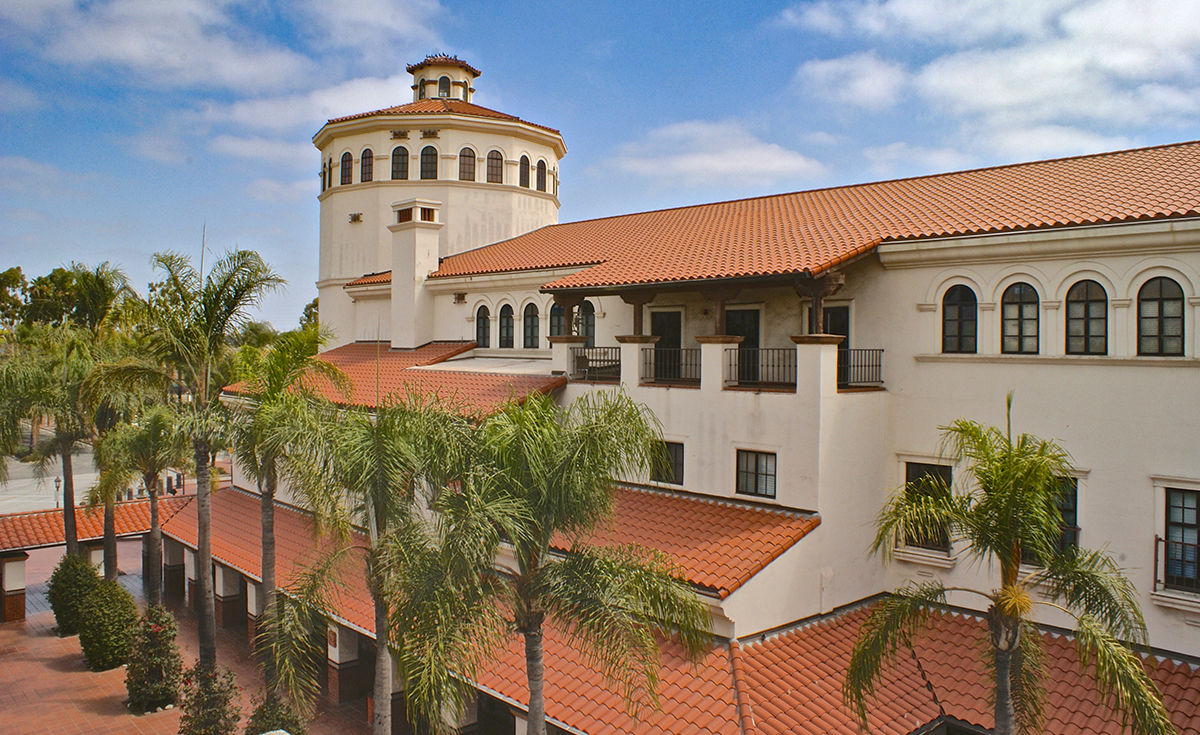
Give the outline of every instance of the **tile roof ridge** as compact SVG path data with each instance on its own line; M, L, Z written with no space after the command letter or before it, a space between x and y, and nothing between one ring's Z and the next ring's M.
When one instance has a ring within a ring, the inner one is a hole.
M748 648L759 646L770 640L795 633L825 623L832 623L872 605L888 593L884 592L872 595L836 608L827 613L819 613L784 624L780 626L742 637L743 645Z
M743 681L745 675L743 666L741 645L737 638L731 638L728 643L731 675L739 724L741 735L755 735L757 731L754 718L753 707L746 682Z
M618 487L640 492L667 497L675 497L718 505L722 505L749 510L761 511L769 514L784 515L800 518L821 518L819 512L803 509L759 503L742 499L708 495L681 490L670 489L630 482L619 482Z

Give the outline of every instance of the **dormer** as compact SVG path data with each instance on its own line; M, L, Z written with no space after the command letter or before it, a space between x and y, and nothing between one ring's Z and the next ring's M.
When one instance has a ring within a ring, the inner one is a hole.
M471 101L474 91L473 82L482 73L469 64L453 56L439 54L428 56L421 62L407 66L407 71L413 75L414 81L412 87L415 101L426 99L453 99Z

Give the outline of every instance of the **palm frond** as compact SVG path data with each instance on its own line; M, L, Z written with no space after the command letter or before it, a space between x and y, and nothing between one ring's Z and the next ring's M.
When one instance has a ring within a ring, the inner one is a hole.
M1103 550L1087 550L1070 548L1055 557L1039 576L1039 580L1048 586L1046 597L1053 601L1060 602L1074 610L1079 610L1103 624L1108 632L1120 639L1135 644L1146 644L1148 640L1146 626L1141 610L1137 591L1111 556Z
M970 513L972 500L968 497L953 494L949 488L932 478L926 478L922 481L903 486L893 493L876 519L877 532L870 549L872 554L880 554L886 562L891 560L895 550L904 544L933 543L952 535L965 524L964 520Z
M1103 623L1090 615L1084 615L1078 621L1075 632L1081 666L1091 669L1098 688L1110 708L1120 714L1123 726L1128 726L1135 735L1176 735L1176 730L1161 700L1161 694L1146 672L1141 659L1134 651L1123 645L1106 631Z

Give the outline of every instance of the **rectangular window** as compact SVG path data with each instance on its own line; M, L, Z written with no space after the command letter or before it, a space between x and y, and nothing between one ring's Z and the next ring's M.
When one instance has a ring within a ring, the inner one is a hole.
M737 450L737 470L736 493L771 498L776 498L776 453Z
M1060 478L1059 494L1055 503L1062 519L1060 526L1061 530L1058 547L1060 553L1072 548L1078 548L1078 541L1079 533L1077 507L1078 485L1078 480L1072 477ZM1023 549L1022 554L1022 563L1029 565L1038 564L1030 551Z
M1200 491L1167 488L1167 516L1165 550L1165 582L1167 587L1189 590L1200 590L1200 520L1197 515L1200 504Z
M668 466L664 468L655 468L651 475L651 480L655 482L677 485L684 485L684 444L675 442L662 442L668 458Z
M905 462L906 478L906 492L925 494L949 494L953 479L953 472L950 466L913 462ZM906 539L906 545L948 553L950 552L950 542L947 529L943 530L926 538L911 536Z
M397 210L397 223L411 222L413 219L413 208L406 208L404 209Z

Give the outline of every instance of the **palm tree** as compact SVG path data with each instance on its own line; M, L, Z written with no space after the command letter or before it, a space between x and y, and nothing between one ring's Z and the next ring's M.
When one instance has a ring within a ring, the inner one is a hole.
M1144 646L1148 637L1134 588L1108 553L1061 544L1062 518L1056 503L1070 466L1067 453L1056 444L1026 434L1011 436L1011 394L1006 431L961 418L942 430L948 456L963 462L971 485L954 489L935 483L912 484L897 491L879 514L872 551L888 560L902 541L952 537L965 541L963 552L982 568L999 568L1000 587L989 591L943 586L940 582L910 583L878 603L862 626L848 668L842 692L865 730L867 723L867 704L884 667L896 659L899 649L932 622L952 591L986 598L992 670L995 681L994 714L996 735L1040 732L1044 700L1042 638L1032 613L1040 606L1055 609L1073 617L1081 667L1092 668L1098 687L1135 733L1162 735L1175 732L1158 692L1135 653L1124 642ZM1033 563L1036 569L1022 570L1023 558Z
M96 446L97 463L102 467L101 481L98 485L98 493L107 493L109 488L126 488L133 479L140 479L146 490L150 506L150 526L147 568L144 572L149 604L156 607L162 604L162 538L158 504L162 473L170 469L191 471L191 460L187 437L179 430L177 417L171 409L163 405L152 406L132 423L123 424L108 432Z
M275 599L276 585L275 573L276 549L274 530L275 499L279 476L279 465L287 456L287 427L295 423L308 406L304 391L313 379L324 379L344 391L347 380L338 367L315 356L327 337L317 328L310 327L278 335L271 346L264 350L244 345L239 352L239 372L244 381L242 393L247 400L241 411L234 413L232 442L235 458L250 478L256 482L261 498L261 558L263 611L269 615ZM264 665L267 697L272 700L279 695L271 648L266 647Z
M437 700L439 672L468 674L476 663L515 632L523 636L529 692L528 733L545 734L543 631L547 620L596 660L632 706L657 705L658 635L676 636L690 656L699 657L711 646L709 611L669 557L634 547L595 548L585 541L597 525L612 518L617 483L626 478L644 477L652 466L663 461L660 429L652 415L622 392L595 392L583 395L564 410L550 396L537 394L510 404L483 420L478 430L479 446L467 482L450 484L451 490L478 484L473 493L447 492L442 505L498 495L515 503L519 512L492 511L482 516L508 518L502 537L511 547L516 569L500 565L496 556L501 534L488 536L480 512L451 513L441 543L406 537L395 576L412 581L395 585L393 597L404 621L415 621L416 630L394 629L396 639L411 638L400 650L420 715L436 725L444 705ZM572 541L565 553L552 545L559 537ZM457 539L468 538L477 550L454 551L465 544ZM468 519L466 525L455 528L454 515Z

